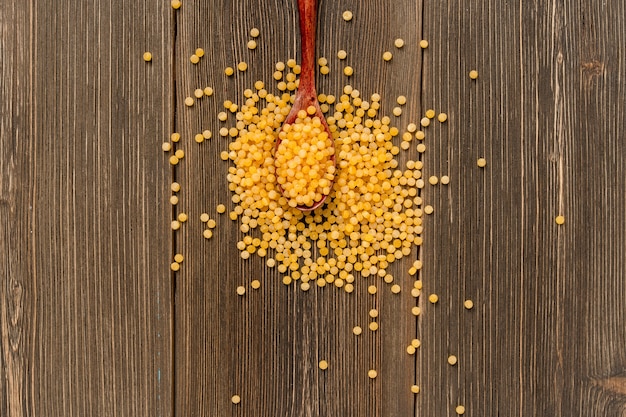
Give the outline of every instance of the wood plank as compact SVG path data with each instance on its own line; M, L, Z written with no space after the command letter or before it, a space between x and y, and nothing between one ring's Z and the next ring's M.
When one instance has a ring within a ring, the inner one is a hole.
M564 156L559 161L562 172L563 203L566 218L571 220L560 239L559 256L559 269L563 268L559 290L559 300L562 305L557 318L562 328L563 383L560 392L563 398L561 407L564 414L623 416L626 412L626 391L624 381L626 366L626 356L622 346L626 345L626 283L626 223L621 213L626 206L625 147L622 139L626 131L625 100L626 58L619 52L626 39L626 26L621 18L626 11L623 3L597 4L592 2L579 4L571 2L558 11L561 34L554 43L558 44L554 83L559 85L560 100L555 100L555 126L558 149ZM570 24L569 15L580 17ZM585 294L586 302L581 302L579 294Z
M32 74L25 70L29 65L28 43L19 35L20 29L28 25L28 15L25 7L14 4L1 4L0 9L0 95L0 190L0 254L4 260L0 269L0 416L24 416L26 409L25 398L27 391L27 363L28 347L24 341L29 336L25 318L30 311L29 304L25 300L25 292L27 276L24 272L32 269L32 260L27 254L27 239L30 229L32 211L28 208L31 195L26 161L29 155L28 120L30 111L28 94L19 88L18 79L26 84L32 83Z
M624 41L623 5L588 2L557 2L523 3L482 2L425 9L424 32L433 41L424 59L424 104L446 109L451 116L449 125L433 136L430 143L439 159L427 159L427 168L434 174L449 172L452 180L448 188L427 188L423 194L436 208L431 224L426 224L423 279L429 291L438 292L442 301L436 308L426 310L419 329L426 335L418 372L424 379L417 407L423 415L453 414L455 404L464 404L469 415L598 415L623 416L626 408L623 385L626 304L624 294L626 228L621 213L625 204L623 87L620 82L625 75L624 56L617 52ZM444 358L448 352L458 353L458 366L450 367ZM476 307L468 313L462 306L464 298L473 298ZM470 69L477 69L481 76L473 83L467 75ZM476 158L485 156L488 165L483 169L476 167ZM556 215L563 214L567 222L560 227L555 224Z
M69 1L61 8L50 2L2 3L2 84L1 140L0 203L2 231L0 250L4 258L0 295L1 308L0 414L4 416L43 415L83 416L87 415L140 416L170 415L172 386L170 314L171 290L169 266L172 244L167 201L171 174L159 145L171 128L172 61L171 10L168 4L129 3L122 7L103 1L86 2ZM155 55L152 63L143 62L142 55L147 49Z
M245 0L238 2L220 1L210 4L185 4L179 13L177 24L177 129L182 133L181 147L187 153L183 162L176 167L176 178L182 185L177 211L188 213L190 219L176 235L176 246L187 258L177 276L176 315L177 330L176 361L177 372L176 409L183 415L261 415L304 416L325 415L364 416L413 415L415 399L409 388L414 381L415 358L404 351L416 333L416 318L409 313L415 302L409 292L413 279L405 272L416 257L416 251L390 269L404 290L395 296L381 280L376 296L367 294L367 287L374 279L357 278L355 293L350 294L331 288L313 288L307 292L281 283L282 276L256 256L243 262L235 245L243 236L237 223L214 211L220 202L232 209L226 176L228 164L218 158L228 141L216 135L221 126L215 118L226 98L241 103L241 93L259 78L275 91L272 75L275 62L298 56L295 2ZM349 1L320 2L319 53L329 59L331 74L318 80L318 91L339 96L346 81L368 96L377 91L384 97L383 114L389 114L397 96L404 93L409 99L403 116L397 122L400 129L420 115L420 63L421 1L384 1L365 5ZM214 87L215 96L202 98L190 109L181 103L195 88ZM218 221L212 240L204 240L199 215L205 211ZM349 52L348 63L355 68L355 74L349 81L340 73L342 66L335 55L340 48ZM244 60L249 64L248 72L226 79L223 69ZM367 330L369 309L375 307L380 311L380 329L375 334ZM251 52L245 48L252 26L262 30L257 49ZM192 138L204 129L211 129L214 137L198 146ZM207 52L196 67L188 59L198 46ZM341 12L351 9L355 17L349 24L341 19ZM395 59L387 64L381 59L384 50L394 51ZM394 49L393 40L401 36L408 44L401 50ZM351 329L358 324L364 328L362 336L354 337ZM322 358L329 362L329 370L322 372L317 366ZM371 381L366 374L369 369L377 369L379 377ZM240 284L248 289L244 297L237 296L235 290ZM263 283L256 292L249 285L254 278ZM231 404L233 394L242 396L240 405ZM410 157L418 158L414 148Z

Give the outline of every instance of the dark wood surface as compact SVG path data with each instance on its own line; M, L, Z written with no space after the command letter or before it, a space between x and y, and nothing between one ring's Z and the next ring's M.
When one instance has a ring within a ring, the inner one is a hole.
M419 396L418 407L431 415L441 413L441 404L452 401L464 402L471 415L624 415L626 411L625 382L626 302L626 223L618 214L626 205L626 190L623 135L626 124L624 113L624 54L614 54L614 47L624 41L625 27L616 17L625 11L622 2L571 2L521 2L490 7L487 3L465 7L425 8L424 29L433 42L424 60L423 102L449 109L452 119L440 140L432 143L439 158L426 158L427 166L435 172L449 170L452 181L446 193L427 188L437 210L430 228L426 224L424 280L445 299L437 313L419 323L426 339L419 371L427 377L423 390L433 396ZM446 350L459 352L459 369L451 370L439 365ZM466 297L474 299L476 308L468 315L460 305ZM481 74L476 83L470 81L466 74L474 67ZM487 158L485 169L476 168L476 158ZM554 216L564 214L565 224L557 227Z
M0 251L3 259L0 286L0 416L106 416L171 415L172 403L171 281L169 271L172 243L167 199L171 174L159 145L172 128L172 17L170 5L144 2L114 5L106 1L57 3L33 2L3 3L0 7L1 46ZM149 66L141 59L144 50L151 50L155 58Z
M243 236L236 223L214 211L219 202L233 208L225 176L228 164L218 157L228 142L217 135L223 100L239 100L258 78L272 86L273 63L297 56L296 3L271 0L187 2L175 13L167 1L114 4L103 2L4 2L0 9L0 255L0 416L454 416L456 405L464 404L468 416L626 416L626 225L625 132L626 28L622 1L458 2L434 4L411 1L320 1L319 54L328 57L332 73L318 80L319 92L338 94L347 82L365 94L381 93L386 114L400 93L409 98L397 127L418 121L427 108L448 113L449 121L427 129L424 177L450 175L450 185L426 186L420 194L436 211L425 219L422 248L395 265L392 271L404 290L396 296L383 284L375 296L367 295L368 278L357 279L352 295L331 288L302 290L281 284L281 274L265 267L257 256L243 262L234 244ZM173 169L159 146L173 131L181 132L185 159ZM424 294L416 301L407 291L413 281L405 272L417 257L423 261ZM205 211L218 221L213 239L205 240L199 215ZM341 74L336 50L345 49L356 74L349 79ZM216 92L187 109L183 99L207 85ZM250 69L229 79L222 70L245 59ZM380 328L375 334L367 330L369 309L378 308ZM252 26L262 30L256 51L245 49ZM182 211L190 217L180 230L172 233L169 221ZM169 205L170 182L180 182L179 205ZM416 336L423 343L415 356L406 355L405 346ZM206 128L215 136L198 146L192 136ZM175 252L186 256L178 273L169 270ZM197 66L188 60L198 46L207 52ZM409 311L416 302L423 308L418 320ZM395 52L391 63L380 59L384 50ZM341 19L342 10L355 13L349 24ZM407 43L400 51L392 46L397 36ZM416 45L422 37L431 43L424 52ZM354 324L365 329L360 337L351 334ZM259 291L249 288L253 278L262 281ZM439 304L428 303L429 293L439 294ZM143 51L152 51L153 62L143 62ZM455 367L446 362L450 353L459 357ZM245 297L235 294L239 284L248 288ZM475 301L472 311L462 308L467 298ZM414 147L399 160L418 157ZM477 81L467 77L471 68L480 72ZM479 156L488 160L485 169L475 165ZM367 378L367 369L379 371L376 380ZM328 371L317 368L321 359L329 361ZM412 383L421 386L419 395L410 393ZM243 400L236 406L230 400L235 393ZM554 223L560 213L566 224Z

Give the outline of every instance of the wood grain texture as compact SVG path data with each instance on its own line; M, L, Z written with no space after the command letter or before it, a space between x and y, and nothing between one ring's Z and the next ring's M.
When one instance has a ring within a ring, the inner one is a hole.
M433 41L424 59L424 102L448 111L452 118L446 129L430 141L436 153L447 158L425 160L434 174L449 172L452 180L450 187L426 189L424 195L437 208L432 224L426 224L424 283L441 295L443 302L419 324L426 338L418 373L426 377L418 404L420 415L452 414L456 404L464 404L469 415L538 415L625 416L626 398L623 390L625 327L626 226L620 214L626 202L624 171L624 56L619 47L624 41L623 5L613 2L520 2L491 4L479 2L424 8L424 34ZM460 364L453 368L445 363L446 352L457 352ZM466 297L474 300L476 307L468 313L461 305ZM483 170L475 166L478 157L485 157L489 163ZM479 80L471 81L467 74L473 68L480 72ZM557 227L554 218L561 213L567 223Z
M382 283L375 297L365 291L373 279L358 279L353 295L329 287L304 291L281 283L282 276L255 257L243 262L235 245L242 236L237 223L215 213L218 202L234 208L225 176L227 164L218 157L228 142L217 135L224 99L239 100L258 78L271 88L274 63L298 56L296 1L262 0L187 2L175 13L167 1L118 3L70 1L61 5L33 1L0 3L0 268L0 416L452 416L461 403L469 416L626 416L626 277L625 80L626 9L620 1L454 2L320 0L319 55L329 58L331 74L318 79L318 92L338 94L347 82L367 95L377 92L383 96L382 114L389 114L398 94L409 97L402 117L393 121L400 129L430 108L449 114L449 122L428 127L425 154L402 153L398 160L423 159L424 177L450 175L450 185L426 186L421 195L436 211L425 219L424 246L391 270L404 290L395 296ZM441 301L433 306L422 295L419 322L408 311L417 302L407 294L412 281L405 271L416 257L423 261L424 294L437 293ZM159 146L173 130L181 132L185 159L173 170ZM212 240L203 240L200 213L207 212L219 223ZM186 109L182 99L208 85L216 92ZM345 49L356 74L347 80L335 52ZM246 60L250 70L227 79L222 69ZM380 328L375 334L367 331L369 309L378 308ZM168 228L171 219L182 211L190 218L174 235ZM176 208L167 203L173 179L183 185ZM256 51L245 49L252 26L262 30ZM180 273L170 273L171 256L180 251L185 257ZM415 336L423 343L416 356L408 356L404 349ZM196 145L193 134L212 129L213 139ZM198 46L207 52L197 66L188 60ZM389 64L380 59L385 49L395 53ZM355 13L349 24L340 18L345 9ZM425 51L416 47L422 36L431 43ZM397 36L407 43L400 51L392 46ZM470 312L461 305L468 297L476 304ZM451 353L460 359L454 367L445 362ZM480 71L476 82L467 77L471 68ZM479 156L488 159L485 169L475 166ZM259 291L249 288L253 278L262 281ZM143 51L152 51L152 63L142 61ZM240 284L248 290L242 298L234 293ZM356 324L365 330L358 338L351 333ZM413 383L422 388L416 397L408 389ZM557 227L553 218L564 214L565 224ZM321 359L329 361L328 371L317 368ZM376 381L366 377L371 368L378 370ZM231 404L233 394L241 395L241 405Z
M25 416L28 388L28 345L26 341L29 337L28 321L32 311L28 290L30 283L26 272L33 269L32 257L28 255L29 247L28 236L32 226L32 212L29 202L33 198L30 189L31 177L28 171L28 155L33 146L29 141L30 98L28 93L20 89L19 80L27 84L32 83L32 73L23 70L29 67L30 55L25 45L18 37L19 29L28 26L28 16L24 8L13 4L0 6L0 162L0 255L4 259L0 268L0 416Z
M169 267L171 236L166 202L170 177L159 143L171 129L172 62L171 9L167 4L132 3L120 8L108 2L66 2L61 8L53 2L4 3L0 6L1 52L0 243L3 258L0 287L0 416L148 416L171 415L172 377L170 327L171 293ZM147 49L155 55L152 63L146 64L141 57Z
M367 295L367 285L376 281L372 278L359 280L352 295L333 288L314 288L305 293L298 288L281 284L282 275L267 267L258 256L242 262L235 245L243 236L237 223L217 214L214 207L221 202L232 210L226 177L228 164L219 159L219 152L227 148L228 139L219 138L217 115L226 99L241 103L243 90L252 87L257 78L264 81L270 91L277 91L272 77L275 62L298 57L296 2L246 0L238 2L220 1L215 4L185 4L177 18L177 126L183 137L180 147L186 151L185 161L176 167L176 179L183 185L177 210L188 213L191 219L176 235L176 247L188 258L177 276L176 315L176 409L181 415L338 416L405 416L414 414L414 397L409 388L414 380L415 359L404 351L416 334L416 318L409 313L416 300L408 294L412 282L406 271L418 253L399 262L391 271L406 292L393 295L386 284L380 284L377 296ZM421 49L416 45L420 38L421 3L412 1L368 3L320 1L318 55L328 57L331 74L318 78L318 92L340 95L342 86L349 83L367 96L378 91L384 98L383 113L389 115L398 95L403 94L409 98L404 117L395 123L405 126L419 115ZM185 108L181 101L195 89L212 85L215 96L202 98L191 108ZM199 215L207 211L218 223L213 239L204 241ZM376 307L380 312L380 328L375 334L367 330L369 309ZM224 68L246 60L250 69L231 78L224 76ZM245 49L252 26L262 30L256 51ZM194 134L210 128L214 137L200 146L193 141ZM198 65L192 65L188 59L198 46L207 52ZM356 74L348 80L341 72L344 64L353 65ZM382 53L386 50L395 51L394 61L383 66ZM351 9L355 18L347 24L341 17L341 11ZM399 36L408 43L403 50L395 50L393 42ZM341 63L335 55L340 48L348 52L346 63ZM248 284L255 278L262 282L261 289L254 291ZM248 288L245 297L237 296L235 290L240 284ZM322 372L317 366L321 359L329 361L329 370ZM370 381L367 370L376 368L379 378ZM365 330L358 338L351 333L356 324ZM232 405L231 396L237 394L243 399L240 405ZM414 149L411 158L418 158Z

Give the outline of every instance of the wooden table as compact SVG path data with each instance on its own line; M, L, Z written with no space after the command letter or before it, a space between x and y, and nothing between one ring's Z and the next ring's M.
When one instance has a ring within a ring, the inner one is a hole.
M0 416L452 416L460 403L468 416L626 416L626 204L625 153L626 11L621 1L458 1L454 2L321 0L319 54L328 57L332 73L318 80L318 91L337 94L347 82L366 94L381 93L387 114L400 93L409 97L397 126L418 120L429 107L449 114L448 122L432 127L423 158L425 175L450 175L449 186L426 186L420 194L436 211L424 221L423 245L415 256L423 261L424 294L418 299L381 290L374 296L367 294L367 279L358 280L352 295L328 288L305 291L280 283L281 276L256 257L242 262L234 243L241 238L237 223L220 216L213 239L203 239L199 214L223 202L232 207L225 174L228 164L218 158L227 141L217 136L198 146L192 136L204 129L219 130L216 115L225 99L236 99L259 78L271 85L274 62L298 57L295 1L258 0L186 2L175 12L166 1L109 2L72 0L64 2L3 2L0 9L0 255ZM172 168L160 146L172 132L181 132L185 161ZM353 325L368 326L367 312L376 305L380 330L352 336ZM215 94L186 109L183 99L204 86L213 86ZM335 55L344 48L356 74L346 79ZM227 79L223 69L245 59L250 69ZM237 297L235 287L260 278L262 288ZM172 233L169 222L181 211L191 217L181 230ZM245 49L252 26L261 30L256 51ZM169 205L171 181L180 182L179 205ZM405 272L409 259L394 266L400 283L410 282ZM404 349L413 337L422 340L416 355L409 356ZM174 253L185 255L180 272L169 271ZM199 46L207 52L196 66L188 59ZM408 312L418 302L424 312L417 319ZM435 307L425 299L432 292L440 296ZM342 21L343 10L353 10L353 21ZM381 60L385 49L395 53L391 62ZM461 304L470 297L475 308L467 312ZM398 36L406 41L402 50L392 46ZM370 381L366 370L376 368L379 377ZM450 353L459 357L455 367L446 362ZM330 362L326 372L317 368L320 359ZM467 77L472 68L480 72L477 81ZM153 54L151 63L142 61L144 50ZM488 161L482 170L475 165L480 156ZM421 38L430 41L427 50L418 47ZM554 217L562 214L566 223L558 227ZM236 406L230 400L236 393L243 400Z

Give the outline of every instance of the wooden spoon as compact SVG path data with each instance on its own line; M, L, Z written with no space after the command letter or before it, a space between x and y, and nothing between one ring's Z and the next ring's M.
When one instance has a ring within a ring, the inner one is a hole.
M316 110L315 114L310 117L319 117L324 130L332 141L332 136L327 123L319 105L315 84L315 69L316 37L317 15L317 0L298 0L299 20L301 43L301 52L302 56L301 69L298 88L293 105L283 124L294 124L300 110L306 110L309 106L313 106ZM323 195L321 199L315 202L310 206L296 206L300 211L312 211L324 204L327 195ZM278 137L276 140L275 149L277 151L280 145L281 141ZM333 164L335 164L334 148L330 158ZM284 193L283 189L279 184L279 189Z

